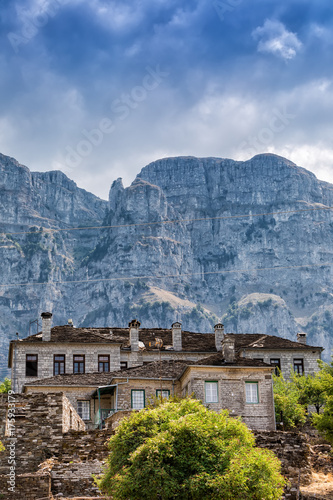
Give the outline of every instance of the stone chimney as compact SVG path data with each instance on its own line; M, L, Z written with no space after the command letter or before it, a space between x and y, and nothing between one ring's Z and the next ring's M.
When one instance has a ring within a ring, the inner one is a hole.
M131 351L135 352L139 351L139 331L140 323L138 320L134 319L129 324L129 335L130 341Z
M235 341L228 335L224 337L222 344L222 351L223 357L226 362L234 362L235 360Z
M220 323L219 323L214 326L215 336L215 344L217 352L222 350L222 342L224 338L224 325Z
M182 349L182 335L181 324L180 322L176 322L172 324L172 344L175 351L181 351Z
M52 313L48 312L43 312L42 314L41 312L42 322L42 340L45 341L50 341L51 339L52 316Z
M303 332L302 333L298 333L297 336L297 342L305 345L307 344L307 334Z

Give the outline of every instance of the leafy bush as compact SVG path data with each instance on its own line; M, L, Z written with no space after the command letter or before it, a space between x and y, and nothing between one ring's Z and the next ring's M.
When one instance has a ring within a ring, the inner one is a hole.
M0 393L8 393L11 389L11 380L6 377L3 382L0 383Z
M254 436L239 419L230 418L226 410L219 414L204 407L201 402L193 399L185 399L180 401L165 401L155 408L133 413L129 418L122 420L115 435L109 441L110 454L104 475L96 480L101 491L112 496L113 500L159 499L237 500L244 498L251 500L277 500L281 497L285 481L280 472L280 462L271 451L254 447Z

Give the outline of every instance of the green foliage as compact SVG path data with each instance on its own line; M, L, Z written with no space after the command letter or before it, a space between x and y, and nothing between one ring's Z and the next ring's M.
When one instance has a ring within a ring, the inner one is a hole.
M2 452L6 449L5 448L2 442L0 440L0 452Z
M323 436L329 441L333 444L333 396L328 396L325 407L323 412L319 414L314 414L312 417L312 423Z
M284 429L291 429L296 427L305 423L306 419L306 409L299 401L299 392L293 380L286 380L281 373L278 377L273 373L273 379L274 383L273 385L276 419L277 423L282 422Z
M319 414L319 413L312 415L312 423L325 438L333 444L333 361L331 364L323 363L321 360L320 365L321 369L319 373L320 375L320 382L322 390L322 394L326 400L323 412Z
M11 380L6 377L3 382L0 383L0 393L8 393L11 389Z
M278 376L273 375L274 383L274 398L277 423L282 421L284 429L289 429L301 425L305 422L309 405L316 408L317 414L311 415L311 420L313 424L324 437L333 443L333 363L328 364L318 360L320 370L313 375L301 376L292 372L290 380L285 380L282 375Z
M101 478L96 480L101 491L112 496L114 500L143 499L150 500L161 499L206 500L210 499L237 500L244 498L251 500L277 500L281 497L285 481L280 472L280 463L270 450L255 448L253 435L239 419L230 418L226 410L219 414L204 407L201 402L188 398L180 401L171 400L161 403L157 407L132 413L130 417L122 420L115 435L110 438L109 445L110 453L106 470Z

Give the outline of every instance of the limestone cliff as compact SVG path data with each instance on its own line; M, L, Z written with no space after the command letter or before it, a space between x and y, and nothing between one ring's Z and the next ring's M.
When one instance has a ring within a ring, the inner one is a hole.
M124 189L121 178L114 182L107 202L81 189L61 172L35 173L10 158L0 154L0 202L1 252L0 267L1 285L0 290L1 366L4 373L8 341L18 330L23 337L29 333L29 321L37 318L42 310L53 310L55 323L64 323L71 317L77 326L125 325L134 317L138 317L144 327L169 327L176 319L181 320L185 329L212 331L213 323L222 317L227 331L269 333L295 338L297 331L307 331L310 343L325 345L329 356L333 327L332 288L332 263L333 233L332 210L333 186L317 179L313 174L283 158L270 154L257 156L245 162L238 162L228 159L183 157L158 160L143 168L130 187ZM91 226L96 229L69 229Z

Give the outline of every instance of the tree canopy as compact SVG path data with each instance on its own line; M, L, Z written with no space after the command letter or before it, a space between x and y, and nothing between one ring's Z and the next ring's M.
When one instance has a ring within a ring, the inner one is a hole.
M101 491L112 496L113 500L144 499L151 500L161 499L204 500L209 499L238 500L243 497L252 500L276 500L281 498L285 481L280 472L280 462L271 451L255 447L254 436L239 419L231 418L227 411L217 413L204 407L200 401L189 398L178 401L165 401L152 408L132 413L130 417L122 420L115 434L109 441L110 452L105 472L97 482Z
M320 370L314 374L310 374L306 376L301 376L293 372L289 380L284 378L281 373L277 376L273 375L274 385L274 397L276 416L276 421L283 424L283 429L289 429L300 426L305 423L307 417L324 437L333 443L333 362L329 364L319 361ZM315 407L316 413L311 413L311 407Z

